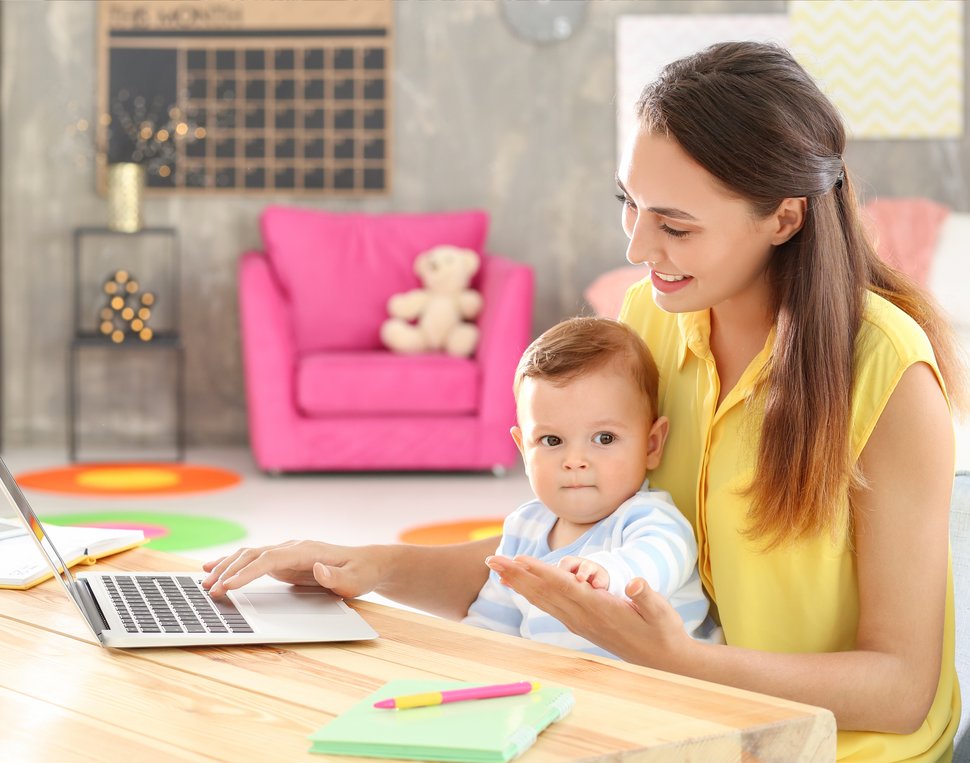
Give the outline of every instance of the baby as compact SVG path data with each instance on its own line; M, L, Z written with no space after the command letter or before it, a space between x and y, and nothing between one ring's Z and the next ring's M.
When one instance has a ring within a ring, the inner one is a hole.
M654 589L669 599L693 637L717 641L719 630L708 616L709 604L703 592L696 567L697 549L692 529L666 492L647 489L646 474L659 465L669 426L667 418L658 415L658 370L643 340L625 324L609 319L581 317L560 322L532 343L521 358L514 380L518 424L510 431L520 451L536 499L522 505L505 520L498 556L528 555L571 571L581 581L621 596L630 579L641 576ZM614 656L567 630L562 624L502 584L493 571L463 621L469 624L607 656Z

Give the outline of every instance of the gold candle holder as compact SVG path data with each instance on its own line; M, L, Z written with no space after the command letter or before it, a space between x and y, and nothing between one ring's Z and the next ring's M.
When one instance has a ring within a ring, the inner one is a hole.
M111 230L123 232L136 232L143 227L143 201L146 182L146 172L144 166L131 162L122 162L109 165L107 176L108 226Z

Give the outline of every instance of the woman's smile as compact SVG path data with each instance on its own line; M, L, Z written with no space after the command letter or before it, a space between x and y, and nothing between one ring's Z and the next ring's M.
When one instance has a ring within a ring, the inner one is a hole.
M684 287L693 280L693 276L666 274L653 270L651 273L651 280L654 288L663 293L672 293Z

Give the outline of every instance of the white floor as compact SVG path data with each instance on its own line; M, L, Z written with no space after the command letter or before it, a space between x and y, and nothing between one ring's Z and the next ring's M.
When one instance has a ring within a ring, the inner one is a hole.
M384 543L397 541L404 530L427 524L472 519L500 519L533 495L521 467L499 478L487 473L390 473L266 475L257 470L247 449L192 449L186 463L228 468L242 475L242 483L224 490L182 495L154 497L78 497L31 490L25 492L39 515L114 510L162 511L226 518L240 523L248 532L246 539L226 545L187 550L182 555L202 561L215 558L241 546L266 545L296 538L312 538L342 544ZM64 449L13 449L2 455L13 473L69 465ZM970 422L957 429L957 469L970 470ZM0 517L12 514L11 510L0 507Z
M190 449L185 463L227 468L242 475L242 483L220 491L157 497L80 497L25 489L25 493L35 511L42 516L62 513L124 510L179 513L224 518L240 523L248 532L247 538L227 545L181 551L180 555L202 561L216 558L238 547L270 544L297 538L310 538L342 544L384 543L397 541L402 531L426 524L476 519L500 519L532 496L528 481L520 467L499 478L489 473L413 473L311 474L268 476L257 470L247 449ZM2 455L13 473L69 465L64 449L12 449ZM12 511L0 508L0 516L12 515Z

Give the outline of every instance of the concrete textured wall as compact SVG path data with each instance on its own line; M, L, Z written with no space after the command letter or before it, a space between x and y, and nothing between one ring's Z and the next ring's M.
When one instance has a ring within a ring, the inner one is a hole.
M186 347L187 428L190 444L245 443L246 422L237 319L236 262L241 251L259 246L258 213L268 203L291 203L330 210L413 211L484 208L493 216L488 249L535 266L537 277L535 332L585 308L581 292L597 275L623 263L625 243L613 194L615 165L614 40L616 17L633 12L783 12L786 3L740 0L668 2L617 0L590 2L585 23L571 40L539 47L518 39L503 22L500 4L489 0L399 0L395 1L393 193L364 201L278 194L154 197L146 205L147 224L177 226L181 240L182 333ZM71 234L75 226L104 224L107 205L94 189L94 152L91 136L71 132L78 119L96 122L95 3L87 0L5 0L2 4L2 272L3 432L5 445L55 445L65 441L67 349L72 331ZM970 211L967 183L970 149L967 138L947 141L856 141L845 157L869 195L929 197L960 211Z

